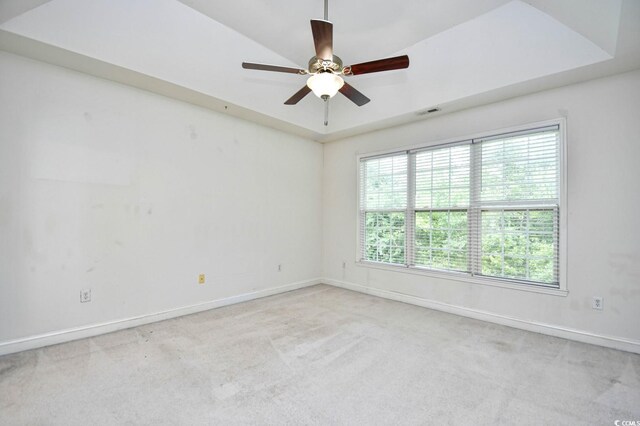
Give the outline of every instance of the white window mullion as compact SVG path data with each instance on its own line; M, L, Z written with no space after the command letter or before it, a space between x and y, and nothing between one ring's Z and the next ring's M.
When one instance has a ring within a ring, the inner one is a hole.
M360 179L359 184L360 196L359 209L360 223L359 221L360 228L359 232L360 240L360 246L359 261L365 260L366 256L366 213L365 208L367 196L367 189L366 184L367 180L366 163L362 161L360 163Z
M560 220L560 216L558 206L554 210L553 240L554 242L554 274L559 280L560 272L559 264L560 260L560 254L559 250L560 240L560 234L559 230Z
M409 267L415 266L415 204L416 170L416 154L410 152L408 155L407 191L407 207L405 217L405 224L406 228L405 239L405 264Z
M468 216L468 241L469 247L468 254L469 270L473 276L481 273L481 219L480 204L481 182L481 164L482 158L480 145L473 140L470 148L471 152L470 155L471 159L470 164L470 204Z

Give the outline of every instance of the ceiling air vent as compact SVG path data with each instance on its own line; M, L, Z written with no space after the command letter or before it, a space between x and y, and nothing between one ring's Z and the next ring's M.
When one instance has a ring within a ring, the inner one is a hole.
M418 116L422 116L434 113L440 111L440 108L436 107L430 109L416 112L417 117Z

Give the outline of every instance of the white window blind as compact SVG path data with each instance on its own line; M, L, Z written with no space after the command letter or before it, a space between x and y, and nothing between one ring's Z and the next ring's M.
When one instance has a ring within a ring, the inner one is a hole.
M360 169L361 195L360 208L362 260L398 264L406 264L406 246L405 241L406 229L407 186L408 176L407 153L402 154L370 159L361 162Z
M415 209L412 217L415 230L413 257L413 265L435 269L468 271L468 213L470 190L470 145L463 145L416 152L415 157Z
M438 270L553 287L559 287L560 195L561 178L560 161L560 133L558 125L449 144L360 159L360 261L386 263L412 268Z
M559 278L558 261L560 185L559 154L559 128L554 127L477 140L478 149L474 159L475 180L479 180L480 190L476 206L478 210L477 221L473 224L478 228L471 231L479 234L472 270L481 275L530 281L557 286Z

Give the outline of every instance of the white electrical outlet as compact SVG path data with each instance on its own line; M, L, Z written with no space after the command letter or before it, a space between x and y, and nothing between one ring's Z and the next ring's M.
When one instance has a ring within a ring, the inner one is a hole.
M91 300L91 289L82 289L80 292L80 302L83 303L90 302Z
M603 298L598 296L594 296L592 299L592 308L596 310L603 310Z

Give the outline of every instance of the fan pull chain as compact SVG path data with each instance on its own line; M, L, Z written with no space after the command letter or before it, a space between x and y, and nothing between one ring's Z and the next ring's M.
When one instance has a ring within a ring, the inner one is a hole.
M328 109L329 103L328 98L323 101L325 102L324 109L324 126L327 126L328 124Z

